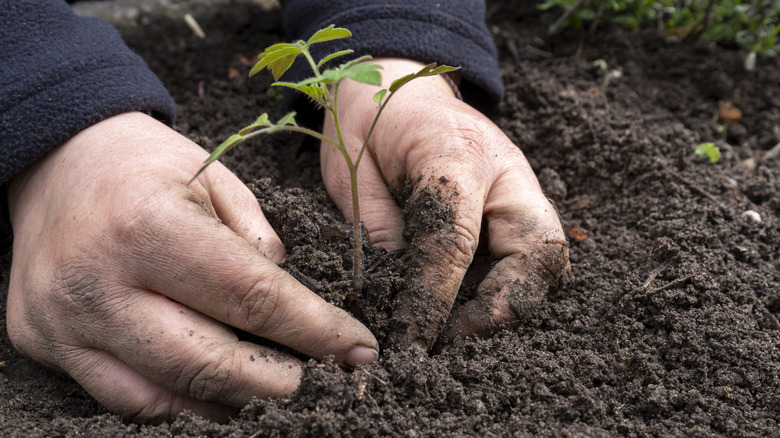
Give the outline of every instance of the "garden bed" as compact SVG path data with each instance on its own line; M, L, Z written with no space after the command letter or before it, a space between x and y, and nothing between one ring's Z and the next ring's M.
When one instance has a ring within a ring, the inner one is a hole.
M760 59L755 72L743 71L743 54L704 43L685 43L650 31L634 34L606 27L595 34L565 33L545 42L547 27L557 18L518 1L488 1L488 21L498 45L507 98L492 117L526 154L546 193L558 205L571 247L572 281L549 297L528 324L486 340L462 339L429 355L383 351L379 363L346 372L331 364L310 362L300 390L284 400L255 401L228 424L210 423L186 413L169 424L146 426L127 424L107 412L70 378L53 373L14 352L5 332L5 293L0 301L0 424L3 436L210 436L214 437L324 435L484 436L516 434L547 435L777 435L780 431L780 233L780 158L765 155L780 142L780 72L777 60ZM265 110L275 119L284 112L279 100L266 94L271 75L246 76L255 54L271 43L284 40L279 12L251 2L193 7L192 11L208 37L199 40L180 18L174 1L164 13L155 7L113 17L130 46L145 58L179 103L178 130L209 150ZM224 161L253 191L290 253L285 267L324 298L353 312L383 341L390 323L389 302L404 285L402 254L368 253L367 296L350 296L350 284L348 226L328 198L320 179L317 147L300 136L279 134L234 149ZM717 119L719 102L729 102L741 110L743 120L727 126ZM695 145L713 141L723 154L715 164L694 154ZM5 256L0 275L7 289L9 256ZM476 287L478 272L464 282L464 294Z

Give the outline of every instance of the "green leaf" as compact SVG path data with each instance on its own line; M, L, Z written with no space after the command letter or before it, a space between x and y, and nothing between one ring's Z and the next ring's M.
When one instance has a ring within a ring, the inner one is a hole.
M269 128L267 132L270 134L278 131L286 126L298 126L294 118L296 114L295 112L290 112L283 117L274 125Z
M263 113L257 118L255 122L239 131L238 135L243 136L248 134L256 128L260 127L264 127L271 126L268 115L267 113Z
M285 87L294 89L305 94L317 103L324 104L323 98L324 96L324 90L320 87L316 85L311 85L304 83L276 82L271 85L274 86ZM308 80L303 82L309 82Z
M713 143L709 142L700 144L695 147L695 152L698 156L709 159L710 162L713 163L717 162L721 158L721 153L718 147Z
M323 71L321 76L326 81L320 80L320 82L335 84L345 78L350 78L359 82L375 85L381 84L381 73L377 70L383 68L375 64L365 63L365 61L372 58L369 56L364 56L350 61L337 67Z
M241 142L245 140L244 136L240 134L233 134L213 151L200 168L187 184L188 185L194 181L209 165L220 158L225 153Z
M354 50L349 49L333 53L321 59L317 65L317 67L321 67L322 66L326 63L338 57L350 54L354 52Z
M453 67L445 65L437 66L437 63L431 63L415 73L409 74L397 79L390 84L389 91L390 93L394 93L400 88L412 80L423 77L432 76L457 70L460 68L458 67Z
M383 100L388 91L387 89L382 89L373 96L373 100L379 105L381 106Z
M348 30L344 28L337 28L333 25L331 25L326 28L319 30L312 35L306 43L307 49L310 45L322 42L350 37L352 36L352 33Z
M350 60L339 66L339 68L344 69L350 68L352 66L365 61L372 59L372 56L368 55L365 55L360 57Z
M264 68L268 68L273 74L276 81L282 74L288 70L298 56L304 53L304 49L299 44L279 43L266 48L265 51L258 56L258 61L250 72L250 76L252 76L260 71Z
M379 70L383 68L379 65L368 63L363 63L359 64L353 65L343 70L343 75L358 82L373 85L381 85L382 81L382 76Z

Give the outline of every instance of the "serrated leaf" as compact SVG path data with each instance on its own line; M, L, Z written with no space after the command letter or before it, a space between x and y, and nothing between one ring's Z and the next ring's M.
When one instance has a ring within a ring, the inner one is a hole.
M289 125L290 126L298 126L294 118L296 114L295 112L290 112L283 117L274 125L269 128L267 132L269 133L273 133L278 131L284 127Z
M710 162L713 163L717 162L721 158L721 153L719 149L715 144L710 142L711 143L704 143L700 144L695 147L695 152L698 156L709 159Z
M252 76L260 71L264 68L268 68L273 74L276 81L282 74L288 70L298 56L304 53L303 49L299 44L280 43L271 46L258 56L258 61L248 74Z
M283 57L302 53L302 49L296 44L284 43L280 43L267 47L258 57L258 61L255 65L250 73L250 75L255 73L266 67L271 63Z
M372 85L381 85L382 77L380 70L382 67L378 65L369 63L362 63L353 65L343 70L344 76L356 81Z
M268 115L267 113L263 113L257 118L255 122L240 130L237 134L242 136L246 135L256 128L260 127L264 127L271 126Z
M388 91L387 89L382 89L373 96L373 100L379 105L381 106L383 100Z
M313 100L318 103L322 104L324 93L323 89L316 85L310 85L303 82L311 82L307 80L299 83L281 82L276 82L271 85L276 86L290 88L294 89L307 95Z
M355 62L351 61L337 67L323 71L321 77L326 80L320 82L331 83L336 83L345 78L350 78L359 82L375 85L381 84L381 73L377 71L381 66L375 64L365 63L356 64ZM362 57L354 61L369 59L371 57Z
M306 47L310 46L310 45L327 41L344 38L351 37L352 33L348 30L344 28L337 28L333 25L331 25L326 28L319 30L312 35L306 43Z
M437 75L443 73L454 71L459 69L459 67L453 67L445 65L437 66L437 63L431 63L422 68L421 70L415 73L409 74L397 79L390 84L389 92L393 93L406 84L411 81L418 78Z
M348 49L349 50L344 50L333 53L321 59L317 65L317 67L321 67L322 66L326 63L338 57L350 54L354 52L354 50Z
M350 68L350 67L359 63L373 59L372 56L368 55L364 55L357 58L350 60L339 66L339 68L344 69Z

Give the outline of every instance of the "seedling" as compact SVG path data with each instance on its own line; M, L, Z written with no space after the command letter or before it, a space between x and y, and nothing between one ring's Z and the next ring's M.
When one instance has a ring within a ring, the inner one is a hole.
M294 43L278 43L267 48L258 57L258 61L250 72L250 77L264 69L270 70L276 81L271 86L290 88L302 93L331 114L336 132L336 138L331 138L296 123L294 112L290 112L275 123L270 122L267 112L260 115L255 122L231 136L215 149L195 175L190 183L210 164L241 142L261 134L285 131L304 133L336 148L342 155L348 167L352 196L353 218L353 284L356 291L362 290L362 245L363 241L357 179L357 171L363 155L379 118L391 99L400 88L414 79L450 72L458 68L443 65L429 64L417 72L398 78L386 89L381 89L372 98L379 107L356 158L350 156L345 143L338 111L338 90L343 80L348 79L371 85L381 85L382 77L379 71L382 67L368 62L372 56L363 56L346 62L336 67L321 70L327 63L339 57L351 54L354 50L345 50L334 52L315 62L309 49L313 44L350 37L350 30L331 25L314 33L307 41L300 40ZM299 56L303 56L312 69L313 76L296 83L279 81L280 77L290 68Z
M713 143L709 142L697 145L694 150L696 154L701 157L706 158L712 163L716 162L721 158L721 153L718 147Z
M644 27L655 26L659 29L687 40L698 38L723 44L730 47L740 47L747 52L744 62L745 69L749 71L755 68L757 55L768 57L775 57L780 49L780 3L776 0L561 0L539 0L536 7L542 10L559 9L564 11L549 31L550 35L554 35L564 28L582 29L589 23L592 32L600 22L617 24L635 32Z

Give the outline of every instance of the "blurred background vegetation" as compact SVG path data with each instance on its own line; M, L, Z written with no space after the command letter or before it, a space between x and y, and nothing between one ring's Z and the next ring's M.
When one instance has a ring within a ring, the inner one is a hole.
M566 29L578 29L594 31L601 25L616 24L634 31L652 27L663 33L675 35L684 40L701 39L715 42L728 47L746 50L745 69L752 70L755 66L757 56L775 57L780 50L778 35L780 28L780 0L544 0L536 6L543 10L560 11L560 18L550 27L550 34L555 34Z

